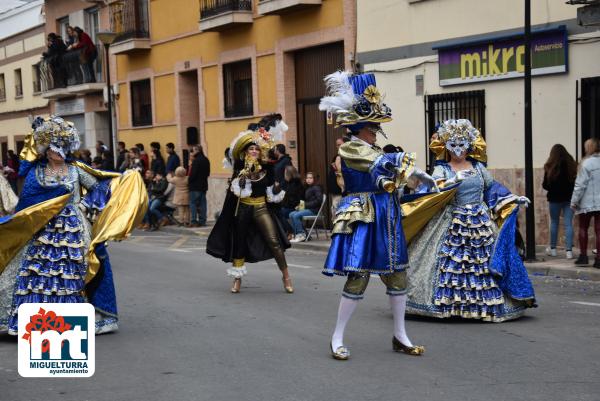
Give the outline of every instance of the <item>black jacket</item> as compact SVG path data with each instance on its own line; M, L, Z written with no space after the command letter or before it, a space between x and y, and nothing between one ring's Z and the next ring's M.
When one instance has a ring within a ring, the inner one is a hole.
M542 187L549 192L547 192L547 201L555 203L566 202L570 202L573 193L575 181L575 177L569 177L567 166L561 166L559 174L554 180L550 180L545 171Z
M321 205L322 201L323 192L321 186L316 184L306 188L305 195L305 209L309 209L317 214Z
M166 169L164 160L161 155L160 157L156 157L152 160L150 168L155 174L158 173L162 174L163 176L166 175Z
M151 199L159 199L164 200L165 197L164 192L166 191L168 184L167 180L165 178L161 178L161 179L157 181L153 181L151 182L149 190Z
M282 189L286 189L287 185L285 181L285 168L290 165L292 165L291 158L288 154L281 156L281 158L277 160L274 166L274 180L281 185Z
M304 197L305 188L300 179L296 178L288 182L287 183L287 187L283 201L281 202L281 206L290 209L295 209L299 204Z
M208 159L202 154L198 153L192 162L190 173L188 179L188 185L189 191L202 192L206 192L208 189L208 178L210 175L210 163Z

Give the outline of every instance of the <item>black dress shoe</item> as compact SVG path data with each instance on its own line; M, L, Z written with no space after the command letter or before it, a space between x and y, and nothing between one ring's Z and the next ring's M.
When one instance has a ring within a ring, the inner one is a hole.
M576 265L587 265L589 264L589 260L587 255L580 255L574 263Z

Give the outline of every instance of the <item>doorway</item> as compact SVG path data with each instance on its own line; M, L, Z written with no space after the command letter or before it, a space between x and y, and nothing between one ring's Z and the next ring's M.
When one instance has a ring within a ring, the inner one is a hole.
M196 69L179 73L178 92L179 119L180 141L180 146L182 150L183 162L184 167L187 167L189 162L189 153L188 146L201 143L200 136L200 114L199 95L198 72Z
M594 77L592 78L585 78L581 80L581 134L582 138L581 147L582 154L584 154L583 145L588 138L600 138L600 77Z

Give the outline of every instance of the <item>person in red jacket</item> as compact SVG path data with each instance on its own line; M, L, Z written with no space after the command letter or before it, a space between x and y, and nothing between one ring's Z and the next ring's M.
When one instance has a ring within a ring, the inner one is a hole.
M89 35L84 32L81 28L75 27L74 29L79 40L71 47L75 49L81 49L80 59L84 74L84 81L88 83L96 82L96 79L93 64L97 56L97 50L95 45Z

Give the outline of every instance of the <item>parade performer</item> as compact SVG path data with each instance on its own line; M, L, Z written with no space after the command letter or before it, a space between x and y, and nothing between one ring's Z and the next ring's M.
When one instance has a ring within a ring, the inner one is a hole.
M525 308L535 305L533 288L515 245L516 222L519 205L527 206L529 201L526 197L516 196L494 180L486 168L486 144L478 130L467 119L447 120L441 124L429 147L437 156L436 166L432 176L443 185L458 184L454 200L429 221L426 227L414 238L409 247L410 263L407 313L440 318L457 317L499 322L516 318L523 315Z
M105 244L106 240L122 240L140 222L147 207L147 197L141 176L136 171L123 175L98 171L72 159L72 153L80 147L79 135L73 124L55 116L44 119L37 117L21 154L20 175L25 178L23 190L14 214L0 219L0 328L0 332L18 333L18 307L24 303L91 303L96 309L96 333L104 333L117 329L118 319L115 293L111 267Z
M233 265L227 269L227 274L234 279L231 293L240 293L242 277L247 274L246 263L254 263L274 258L282 274L284 290L288 293L294 292L284 252L290 245L285 231L276 216L270 209L269 204L282 202L285 192L274 187L274 181L272 165L268 163L268 152L274 145L273 137L280 137L288 129L280 114L273 114L263 118L258 124L251 124L247 130L239 134L231 143L228 158L233 164L233 174L221 213L207 241L207 253Z
M345 327L368 285L370 274L378 274L387 288L394 319L393 350L411 355L422 355L425 347L413 345L406 333L404 319L406 300L406 271L408 260L403 224L403 217L398 195L409 176L417 177L431 188L436 189L434 180L415 166L415 153L385 153L376 145L377 133L383 134L380 124L391 120L391 109L383 103L373 74L353 74L340 71L325 77L328 95L321 99L320 110L328 112L328 120L349 129L352 141L340 145L339 152L346 194L341 200L336 212L331 245L323 272L327 276L342 275L347 277L339 307L336 326L330 344L333 358L346 361L350 354L343 341Z

